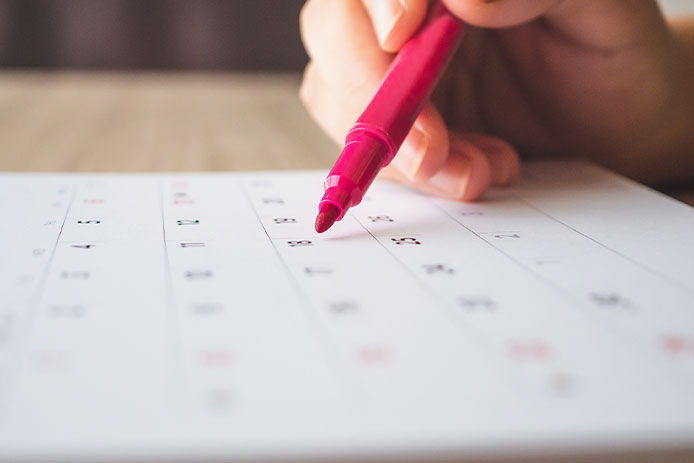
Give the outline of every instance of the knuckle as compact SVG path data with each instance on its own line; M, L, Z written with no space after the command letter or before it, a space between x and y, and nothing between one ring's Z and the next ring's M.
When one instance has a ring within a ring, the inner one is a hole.
M304 106L309 107L312 105L313 97L313 87L315 84L313 75L315 71L314 70L313 66L310 62L306 67L304 72L302 81L299 90L299 97Z
M299 14L299 23L302 34L306 34L310 37L314 31L324 23L325 23L327 16L333 14L331 11L330 4L325 0L307 0L302 7Z
M312 40L313 33L312 32L315 21L314 17L318 16L317 9L317 0L307 0L300 10L299 21L302 40L309 54L311 53L310 48L310 44Z
M312 11L314 8L315 2L312 0L307 0L302 7L300 11L299 18L300 26L303 31L306 28L311 19Z

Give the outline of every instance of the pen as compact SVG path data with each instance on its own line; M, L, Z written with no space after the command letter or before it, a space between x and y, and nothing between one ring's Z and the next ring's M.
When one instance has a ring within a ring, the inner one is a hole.
M325 192L319 204L319 211L315 225L316 232L321 233L343 218L348 209L360 203L364 194L380 170L390 163L408 134L424 103L430 96L455 52L468 26L452 15L441 2L438 0L432 4L425 23L397 54L378 90L355 124L347 134L344 148L324 182Z

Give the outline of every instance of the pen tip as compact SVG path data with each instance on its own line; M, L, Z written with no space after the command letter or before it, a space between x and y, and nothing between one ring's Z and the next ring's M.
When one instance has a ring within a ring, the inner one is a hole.
M334 205L330 204L323 204L320 208L319 214L317 216L315 224L315 228L316 232L321 233L325 232L327 230L334 224L338 217L340 212L338 208Z

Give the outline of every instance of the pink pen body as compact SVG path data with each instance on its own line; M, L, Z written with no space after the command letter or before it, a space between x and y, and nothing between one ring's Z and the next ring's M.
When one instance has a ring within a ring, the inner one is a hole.
M452 15L440 2L436 1L432 6L425 24L398 53L377 92L352 129L348 132L344 149L325 180L325 192L319 206L319 212L334 205L339 211L338 220L342 219L348 209L360 203L364 194L380 170L389 164L399 149L420 112L422 106L432 93L461 41L467 26Z

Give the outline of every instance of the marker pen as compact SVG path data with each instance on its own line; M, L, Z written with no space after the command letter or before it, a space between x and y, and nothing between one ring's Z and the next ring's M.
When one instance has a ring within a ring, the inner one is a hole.
M348 209L360 203L364 194L380 170L390 163L408 134L424 103L430 96L458 47L468 26L452 15L441 2L437 0L431 7L424 24L407 43L396 56L377 92L346 137L346 142L343 150L324 182L325 193L319 204L319 211L315 226L317 232L322 233L343 218Z

